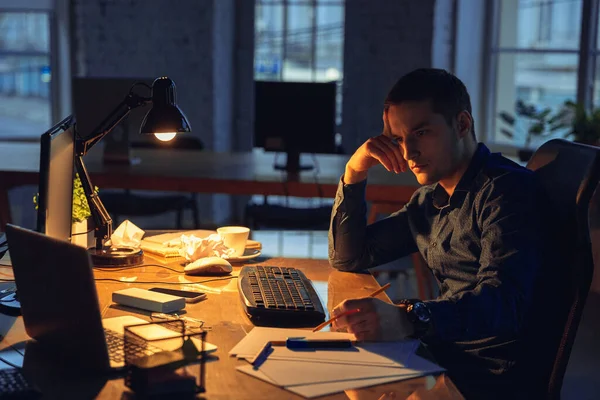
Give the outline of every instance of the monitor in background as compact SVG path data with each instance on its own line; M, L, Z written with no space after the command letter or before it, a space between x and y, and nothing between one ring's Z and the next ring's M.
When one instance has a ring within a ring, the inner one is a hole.
M72 80L72 101L74 113L78 122L78 132L83 138L92 134L94 129L98 127L116 106L120 104L135 83L142 83L151 87L154 80L150 78L89 78L77 77ZM154 139L148 135L138 135L143 120L152 105L145 105L131 110L127 117L117 125L113 131L103 139L105 162L126 163L132 162L129 156L130 138L135 138L135 141L149 141ZM150 88L139 87L135 89L138 94L148 97L152 96Z
M76 121L73 116L69 116L46 132L41 136L38 203L37 222L37 231L60 240L69 241L71 236L72 214L74 165Z
M312 166L300 166L300 153L335 153L336 109L336 82L325 83L305 82L277 82L255 81L255 116L254 147L262 147L267 151L279 151L287 153L287 162L285 166L275 165L275 169L286 169L289 173L312 168Z

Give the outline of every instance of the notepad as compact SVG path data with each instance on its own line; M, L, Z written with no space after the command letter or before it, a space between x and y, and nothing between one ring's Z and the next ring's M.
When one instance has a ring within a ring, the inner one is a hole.
M154 254L167 258L179 258L184 259L180 253L179 248L171 247L167 247L157 243L143 239L140 246L142 250L149 253Z

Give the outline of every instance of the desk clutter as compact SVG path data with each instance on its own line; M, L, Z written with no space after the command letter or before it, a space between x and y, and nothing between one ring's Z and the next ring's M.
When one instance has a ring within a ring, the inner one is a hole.
M183 394L196 394L205 391L205 363L219 359L211 354L218 348L205 340L210 327L204 327L204 321L178 312L202 293L193 292L194 298L188 299L175 295L178 290L171 288L104 288L102 298L110 291L116 301L151 311L150 321L130 315L102 319L94 283L94 270L86 250L32 231L8 225L15 276L23 301L29 303L24 310L25 328L37 333L40 326L48 326L39 316L52 315L57 324L51 325L59 334L51 336L57 339L49 342L37 334L30 336L45 346L75 350L64 351L63 356L73 357L72 364L83 370L98 366L118 373L125 378L125 387L142 397L154 394L168 394L176 397ZM256 310L273 312L275 328L257 326L228 353L245 361L231 368L231 374L241 373L267 382L275 387L309 398L437 373L444 369L414 354L420 342L412 340L397 342L359 343L352 334L284 328L287 315L300 320L303 312L324 310L318 295L311 298L312 283L299 269L281 266L249 265L239 269L238 288L242 304L216 303L224 307L224 311L212 312L207 301L201 312L214 320L223 312L229 315L249 304L246 300L253 299ZM55 293L78 289L76 302L70 297L48 297L40 293L40 284ZM321 313L318 320L303 320L302 326L313 328L325 319ZM41 258L30 250L32 246L56 256ZM303 291L283 293L283 286ZM84 335L77 335L82 326L89 328ZM77 315L78 325L71 325L72 315ZM255 315L251 315L251 322L259 322ZM101 269L102 277L111 270ZM69 263L62 263L57 260L73 260ZM39 387L44 393L50 387ZM378 294L385 286L370 294ZM152 289L166 290L166 294ZM124 300L118 296L131 298Z
M354 335L340 332L313 332L297 329L254 327L228 354L246 360L249 364L236 367L238 371L290 391L306 398L312 398L358 388L408 379L445 371L441 367L415 354L420 342L416 340L410 340L394 342L372 342L356 343ZM298 342L298 338L302 338L303 346L289 345ZM326 345L327 341L332 341L331 348ZM350 347L346 345L349 340L353 344ZM316 344L313 348L310 344L311 340Z
M231 263L243 262L260 256L262 246L260 242L248 239L245 240L245 245L241 254L234 254L235 250L225 245L225 239L221 236L222 234L215 231L207 230L194 230L182 232L168 233L146 237L140 241L140 245L141 249L152 254L171 259L179 259L187 261L191 263L203 258L210 257L219 257L224 259Z

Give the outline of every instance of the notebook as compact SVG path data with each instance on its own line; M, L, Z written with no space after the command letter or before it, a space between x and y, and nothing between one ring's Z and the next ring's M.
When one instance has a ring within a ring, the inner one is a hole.
M6 231L10 249L14 275L21 305L23 320L27 334L38 341L44 348L59 354L61 358L82 368L97 371L108 371L124 367L123 340L124 326L148 323L143 319L133 316L124 316L102 320L92 269L91 259L86 249L18 226L7 224ZM163 332L154 331L152 335L172 335L174 332L162 327L155 327ZM205 343L205 350L209 352L216 350L216 346ZM143 350L147 356L158 350L148 347Z

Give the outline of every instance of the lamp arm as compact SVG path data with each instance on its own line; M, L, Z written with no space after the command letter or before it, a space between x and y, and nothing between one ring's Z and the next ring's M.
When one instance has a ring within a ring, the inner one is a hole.
M103 249L104 242L109 239L112 234L112 219L95 191L88 173L82 158L91 148L114 129L129 113L133 109L151 102L150 98L142 97L130 91L123 101L108 115L90 135L84 138L78 137L76 140L75 168L79 175L81 182L90 210L91 215L95 226L94 232L95 242L95 248L99 251Z
M81 155L77 155L75 158L75 167L80 179L84 193L86 197L94 224L95 249L102 250L105 241L109 239L112 234L112 219L94 189Z
M143 97L136 94L130 91L123 101L108 115L90 135L84 138L78 138L76 142L76 150L77 156L83 156L98 142L115 128L129 113L133 109L147 104L151 102L151 98Z

